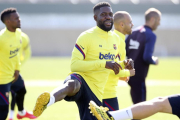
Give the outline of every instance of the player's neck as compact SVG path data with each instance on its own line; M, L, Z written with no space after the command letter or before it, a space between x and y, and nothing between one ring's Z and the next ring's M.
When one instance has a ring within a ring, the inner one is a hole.
M11 32L15 32L17 30L10 27L6 26L7 29Z

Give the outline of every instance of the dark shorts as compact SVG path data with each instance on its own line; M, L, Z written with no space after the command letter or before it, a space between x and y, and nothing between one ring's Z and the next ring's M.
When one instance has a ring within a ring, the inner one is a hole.
M116 98L104 99L103 100L103 105L104 107L108 107L110 112L111 111L119 110L119 106L117 96Z
M88 109L90 100L93 100L97 105L102 106L102 104L99 100L94 94L89 87L85 81L80 75L76 74L72 74L68 76L64 82L65 83L69 80L78 80L80 82L81 86L81 87L77 94L73 96L69 97L68 96L64 98L67 101L75 101L77 105L79 110L80 118L82 120L97 120L90 112L89 107Z
M11 91L12 93L16 92L25 87L24 81L22 77L21 76L20 74L17 80L17 81L14 82L11 86Z
M0 105L9 105L9 94L10 88L12 83L11 82L7 84L0 84Z
M178 116L180 119L180 95L173 95L168 97L170 104L172 108L172 112L173 114Z

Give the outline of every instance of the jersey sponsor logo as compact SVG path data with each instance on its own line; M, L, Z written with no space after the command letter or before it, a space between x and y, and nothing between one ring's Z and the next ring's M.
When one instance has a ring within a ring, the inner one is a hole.
M19 48L15 49L14 51L10 51L10 55L16 54L19 50Z
M10 51L10 57L8 58L12 58L16 56L19 50L19 48L15 49L14 51Z
M130 46L129 44L129 49L138 49L140 44L139 42L134 40L130 39L130 44L129 42Z
M114 54L110 54L110 52L107 54L102 54L100 51L99 55L99 59L103 60L101 59L110 60L114 60L115 56Z

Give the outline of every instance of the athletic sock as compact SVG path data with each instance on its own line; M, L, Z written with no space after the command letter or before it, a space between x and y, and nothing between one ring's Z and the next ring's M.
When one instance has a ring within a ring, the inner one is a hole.
M133 117L131 109L129 108L130 109L126 109L115 111L109 111L109 112L115 120L122 120L133 119Z
M10 110L9 113L9 118L12 119L14 118L14 110Z
M23 109L22 111L18 111L18 113L20 116L24 116L26 114L26 110Z
M50 99L48 105L47 103L47 107L48 107L53 104L55 103L55 98L53 94L50 94Z

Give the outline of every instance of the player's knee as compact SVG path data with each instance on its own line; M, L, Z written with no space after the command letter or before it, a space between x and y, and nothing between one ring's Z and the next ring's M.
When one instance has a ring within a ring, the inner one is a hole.
M70 80L67 82L68 88L68 92L71 93L77 93L80 89L81 85L80 85L79 81L75 80Z
M25 87L16 92L17 95L20 96L24 96L26 93L27 92Z
M156 97L158 98L154 98L153 100L156 107L157 105L158 111L162 111L165 110L166 106L166 102L165 102L167 98L165 97Z

